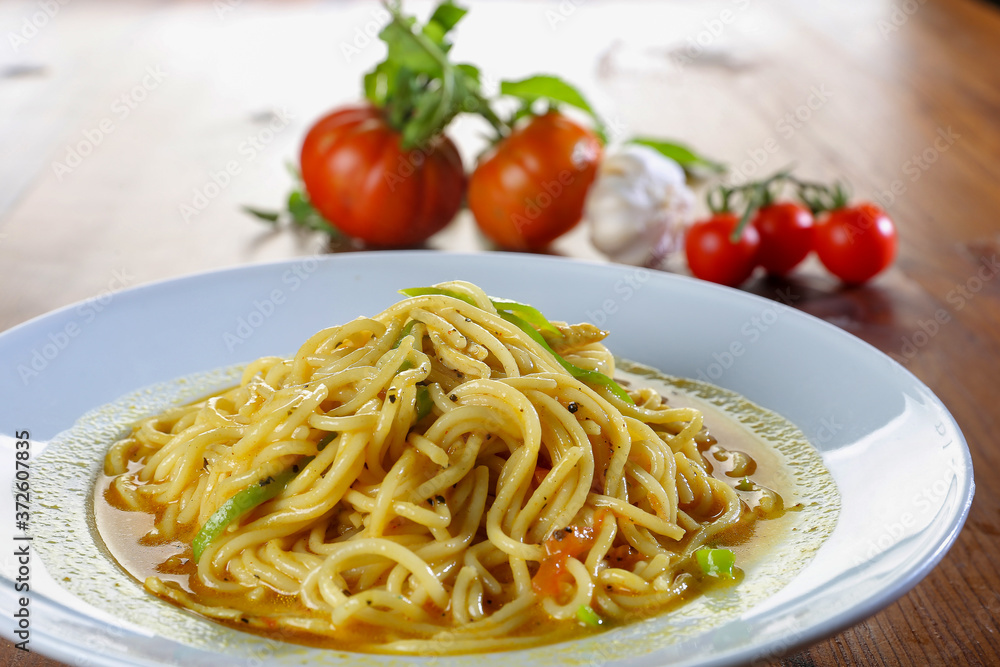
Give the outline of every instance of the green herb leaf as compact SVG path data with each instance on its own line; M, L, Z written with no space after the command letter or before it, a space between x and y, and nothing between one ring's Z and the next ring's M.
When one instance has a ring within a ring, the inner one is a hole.
M242 208L245 212L262 220L273 223L277 223L280 218L280 212L270 211L266 211L248 206L243 206Z
M733 552L728 549L715 549L714 548L702 548L695 552L696 559L699 566L706 575L719 578L721 577L730 578L734 577L733 570L735 563L735 557Z
M383 110L390 125L402 135L401 145L405 149L425 146L446 127L457 114L466 110L480 112L500 133L505 129L480 94L479 71L470 65L456 65L447 59L451 45L447 36L468 11L449 0L439 4L425 25L419 26L413 17L403 16L396 5L388 6L393 19L378 35L387 45L387 57L364 77L364 88L367 99Z
M556 104L565 104L584 111L593 118L596 130L603 142L607 141L606 132L603 123L592 107L577 88L557 76L551 75L537 75L518 81L502 81L500 87L501 94L518 98L524 101L529 107L539 100L543 100Z
M559 77L551 75L537 75L518 81L502 81L500 88L501 94L519 98L530 104L540 99L569 105L584 111L596 118L594 110L579 91L573 86Z
M467 13L466 9L458 6L449 0L445 0L436 8L424 29L424 34L430 38L435 35L437 44L447 51L452 45L444 41L447 35Z
M259 219L275 225L286 222L290 224L325 233L331 236L339 236L340 232L312 206L304 192L295 189L289 194L286 211L267 211L247 206L242 207L245 212Z
M293 224L317 231L321 231L334 236L338 236L340 232L315 209L308 200L307 196L303 191L295 190L290 193L287 204L290 217Z
M646 146L677 162L689 175L693 170L700 168L716 173L725 172L727 168L725 164L710 159L700 155L685 145L648 137L638 137L629 140L627 143Z

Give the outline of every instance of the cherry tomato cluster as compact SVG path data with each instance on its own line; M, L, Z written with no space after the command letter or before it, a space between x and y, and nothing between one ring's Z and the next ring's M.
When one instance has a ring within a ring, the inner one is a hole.
M746 281L759 265L770 274L781 276L793 271L814 249L823 266L846 284L862 284L888 267L895 257L897 242L895 226L889 217L876 205L866 202L849 204L846 190L839 184L831 186L800 181L786 172L780 172L768 179L736 188L720 187L709 193L708 202L713 215L692 225L686 235L685 252L690 272L698 278L734 287ZM787 183L797 188L798 201L779 198L780 192ZM741 216L733 212L733 199L744 199Z

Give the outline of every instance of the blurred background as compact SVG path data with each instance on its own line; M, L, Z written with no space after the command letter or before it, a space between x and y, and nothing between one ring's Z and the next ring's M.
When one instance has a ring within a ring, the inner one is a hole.
M1000 533L998 487L986 477L995 464L997 377L1000 373L1000 294L995 257L1000 239L1000 9L980 0L850 0L834 3L734 0L644 2L468 0L469 13L456 30L453 59L478 64L484 93L495 94L501 81L550 72L576 84L607 124L610 151L628 137L644 135L673 139L729 166L728 173L690 182L696 198L688 223L707 214L704 195L710 185L759 179L789 165L808 180L849 182L855 199L876 202L899 229L899 251L893 266L863 287L845 287L811 256L785 279L766 278L759 270L743 289L794 305L864 339L901 362L942 397L966 433L979 472L977 499L966 529L943 563L912 593L868 621L798 655L773 657L775 664L996 664L1000 577L987 551ZM58 307L156 280L223 267L357 248L317 232L272 226L244 212L243 206L278 211L285 207L304 134L320 115L363 98L362 76L386 55L378 34L387 21L379 3L370 2L6 0L0 3L0 332ZM425 246L442 250L494 251L465 208ZM448 130L470 172L489 143L487 122L461 115ZM555 241L546 252L606 262L583 223ZM50 665L3 644L0 664ZM425 19L434 5L407 1L406 11ZM659 266L686 274L684 258L675 254ZM929 336L927 322L943 323Z

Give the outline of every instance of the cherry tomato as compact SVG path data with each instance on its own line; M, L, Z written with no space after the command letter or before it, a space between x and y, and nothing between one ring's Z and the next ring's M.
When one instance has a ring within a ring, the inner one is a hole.
M833 210L817 224L815 231L815 248L821 261L829 271L848 284L861 284L872 278L890 265L895 257L897 246L896 228L890 218L875 204L863 203Z
M580 222L587 191L595 177L602 151L599 139L592 131L557 113L551 112L533 118L500 142L493 152L480 162L469 181L468 204L482 232L499 246L514 250L539 250Z
M306 135L301 152L301 172L306 191L313 206L340 231L373 246L405 246L420 243L446 225L461 207L465 183L465 175L460 156L452 142L442 134L426 149L403 150L400 145L400 134L387 124L378 110L373 107L362 106L339 109L320 119Z
M813 248L813 233L814 221L811 212L802 205L792 202L780 202L767 205L758 210L752 223L759 233L760 239L760 246L757 257L758 263L771 274L784 275L789 272L803 260Z
M759 233L753 225L746 225L738 241L734 243L730 239L732 233L739 223L740 217L730 213L717 213L710 218L697 222L688 230L685 242L685 250L689 268L694 276L704 280L735 287L744 282L752 273L757 264L756 256L760 243Z

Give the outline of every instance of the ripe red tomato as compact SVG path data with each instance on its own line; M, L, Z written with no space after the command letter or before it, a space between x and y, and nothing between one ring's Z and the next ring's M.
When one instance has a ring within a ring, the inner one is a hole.
M468 194L468 204L482 232L499 246L514 250L539 250L580 222L587 191L595 177L602 151L600 142L595 133L557 113L551 112L534 118L501 141L492 153L479 163L470 180Z
M716 213L710 218L697 222L688 230L685 242L685 250L689 268L694 276L704 280L735 287L744 282L752 273L757 264L757 252L760 245L759 233L753 225L746 225L738 241L734 243L730 239L732 233L739 223L740 217L730 213Z
M896 254L897 238L895 226L889 217L876 205L869 203L836 209L819 221L815 231L815 247L820 260L829 271L848 284L861 284L872 278L891 264Z
M758 251L757 262L770 273L776 275L783 275L789 272L803 260L813 248L813 234L814 222L812 214L805 206L792 202L780 202L767 205L758 210L752 224L760 234L760 247Z
M461 207L466 175L460 157L453 143L443 135L427 149L403 150L400 145L400 134L390 127L375 107L362 106L339 109L320 119L307 133L301 151L301 169L303 181L310 201L317 210L340 231L373 246L405 246L420 243L446 225Z

